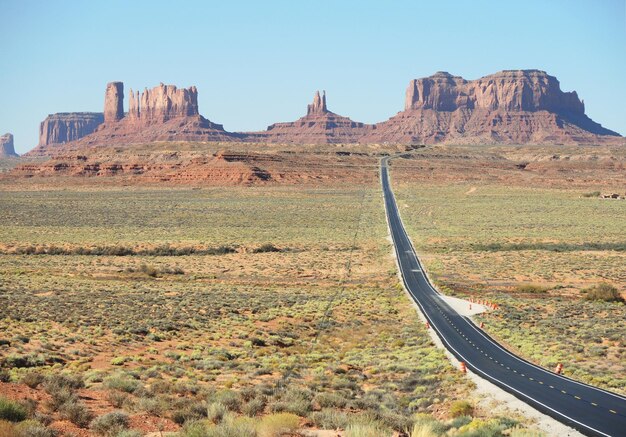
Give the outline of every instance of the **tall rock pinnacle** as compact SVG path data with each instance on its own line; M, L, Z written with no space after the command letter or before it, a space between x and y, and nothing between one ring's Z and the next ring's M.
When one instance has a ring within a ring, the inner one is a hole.
M105 95L104 118L105 123L115 122L120 120L124 117L123 100L124 99L123 86L123 82L112 82L107 84Z
M315 115L324 114L329 112L326 105L326 95L324 90L323 93L320 97L320 92L317 90L312 104L307 105L307 115Z
M15 151L14 146L14 138L11 133L7 133L7 134L0 136L0 157L18 156Z

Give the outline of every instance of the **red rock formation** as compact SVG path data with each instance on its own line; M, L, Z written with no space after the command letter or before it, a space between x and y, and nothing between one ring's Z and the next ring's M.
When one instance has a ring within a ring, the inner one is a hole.
M138 121L140 117L140 96L138 90L135 94L132 89L131 87L130 91L129 106L128 116L129 120Z
M624 138L594 122L584 114L584 105L575 92L562 92L557 79L540 70L516 70L501 72L471 81L442 72L429 77L411 81L407 89L404 110L387 121L373 125L366 125L328 111L325 94L316 93L312 103L307 106L307 115L293 122L275 123L263 132L231 133L199 115L196 87L182 88L163 84L142 93L130 91L128 115L123 114L123 84L119 82L108 83L105 97L105 123L96 129L102 121L102 114L73 113L50 116L40 126L40 146L29 154L51 154L50 145L70 142L68 149L94 145L123 145L161 141L235 141L314 144L371 143L427 144L442 142L466 144L594 144L599 143L624 144Z
M102 113L78 112L80 113L63 113L51 114L40 124L39 133L39 143L37 147L31 154L38 154L33 152L49 150L61 144L77 140L95 131L103 122L104 118Z
M14 137L10 132L0 136L0 157L16 157L18 156L14 148Z
M162 84L150 90L147 89L142 93L140 106L136 110L139 114L139 119L144 123L162 123L171 119L178 117L198 116L197 90L195 86L185 89L179 89L173 85L166 85Z
M371 126L364 124L336 114L327 109L325 91L321 96L317 90L312 104L307 105L307 115L293 122L278 123L270 125L266 131L247 133L243 134L245 140L262 142L279 143L324 144L347 143L357 143L361 137L370 130Z
M104 114L104 119L105 123L110 123L118 121L124 117L123 100L124 96L123 91L123 82L112 82L107 84L105 95Z
M469 81L457 76L453 76L446 72L439 72L427 78L411 80L406 92L405 110L416 109L432 109L440 111L453 111L459 109L476 109L481 108L489 110L503 109L509 111L529 111L546 110L552 112L569 112L579 114L584 114L584 105L578 98L576 92L562 92L556 78L538 70L510 70L483 77L474 81Z
M581 143L621 142L619 135L594 122L584 114L584 105L575 92L562 92L557 79L540 70L515 70L501 72L471 81L442 72L426 78L411 80L406 92L405 110L385 122L376 124L376 129L360 139L360 142L430 143L447 142L471 144Z
M327 109L326 102L326 94L324 90L322 98L317 90L312 104L307 105L307 115L319 115L329 113Z
M123 83L119 82L108 83L105 95L105 109L104 124L95 129L102 121L102 113L97 124L87 134L74 132L72 123L56 122L59 115L51 116L42 123L40 145L28 154L33 155L49 155L57 151L48 145L70 142L62 151L92 145L122 145L160 141L230 141L240 138L240 135L226 132L221 125L212 122L199 115L196 86L180 90L176 86L162 84L150 90L146 89L141 95L130 90L128 115L123 113ZM62 116L60 121L65 121Z

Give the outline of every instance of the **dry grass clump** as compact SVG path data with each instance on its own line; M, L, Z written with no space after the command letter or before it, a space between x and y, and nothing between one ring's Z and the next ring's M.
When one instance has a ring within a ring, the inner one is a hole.
M617 288L607 283L602 283L592 287L582 290L583 296L585 300L593 301L614 302L624 302L624 299L619 292Z

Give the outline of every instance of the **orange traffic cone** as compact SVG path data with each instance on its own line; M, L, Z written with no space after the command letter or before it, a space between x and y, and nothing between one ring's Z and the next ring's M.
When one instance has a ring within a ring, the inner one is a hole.
M466 373L467 371L466 365L465 362L460 362L460 370L462 373Z
M484 322L480 322L480 326L479 326L482 330L484 327Z
M430 327L430 325L428 321L426 321L426 328L429 329Z
M555 369L555 373L557 374L561 374L562 373L563 365L560 363L558 363Z

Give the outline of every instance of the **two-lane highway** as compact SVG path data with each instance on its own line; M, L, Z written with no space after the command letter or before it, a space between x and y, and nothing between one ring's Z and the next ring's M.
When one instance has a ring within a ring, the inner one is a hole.
M467 318L460 315L449 306L429 282L423 270L401 220L389 180L388 157L381 160L381 178L388 223L404 285L448 350L459 360L465 362L469 369L539 410L588 435L599 436L626 436L626 397L622 396L566 378L523 360L505 349L488 336Z

